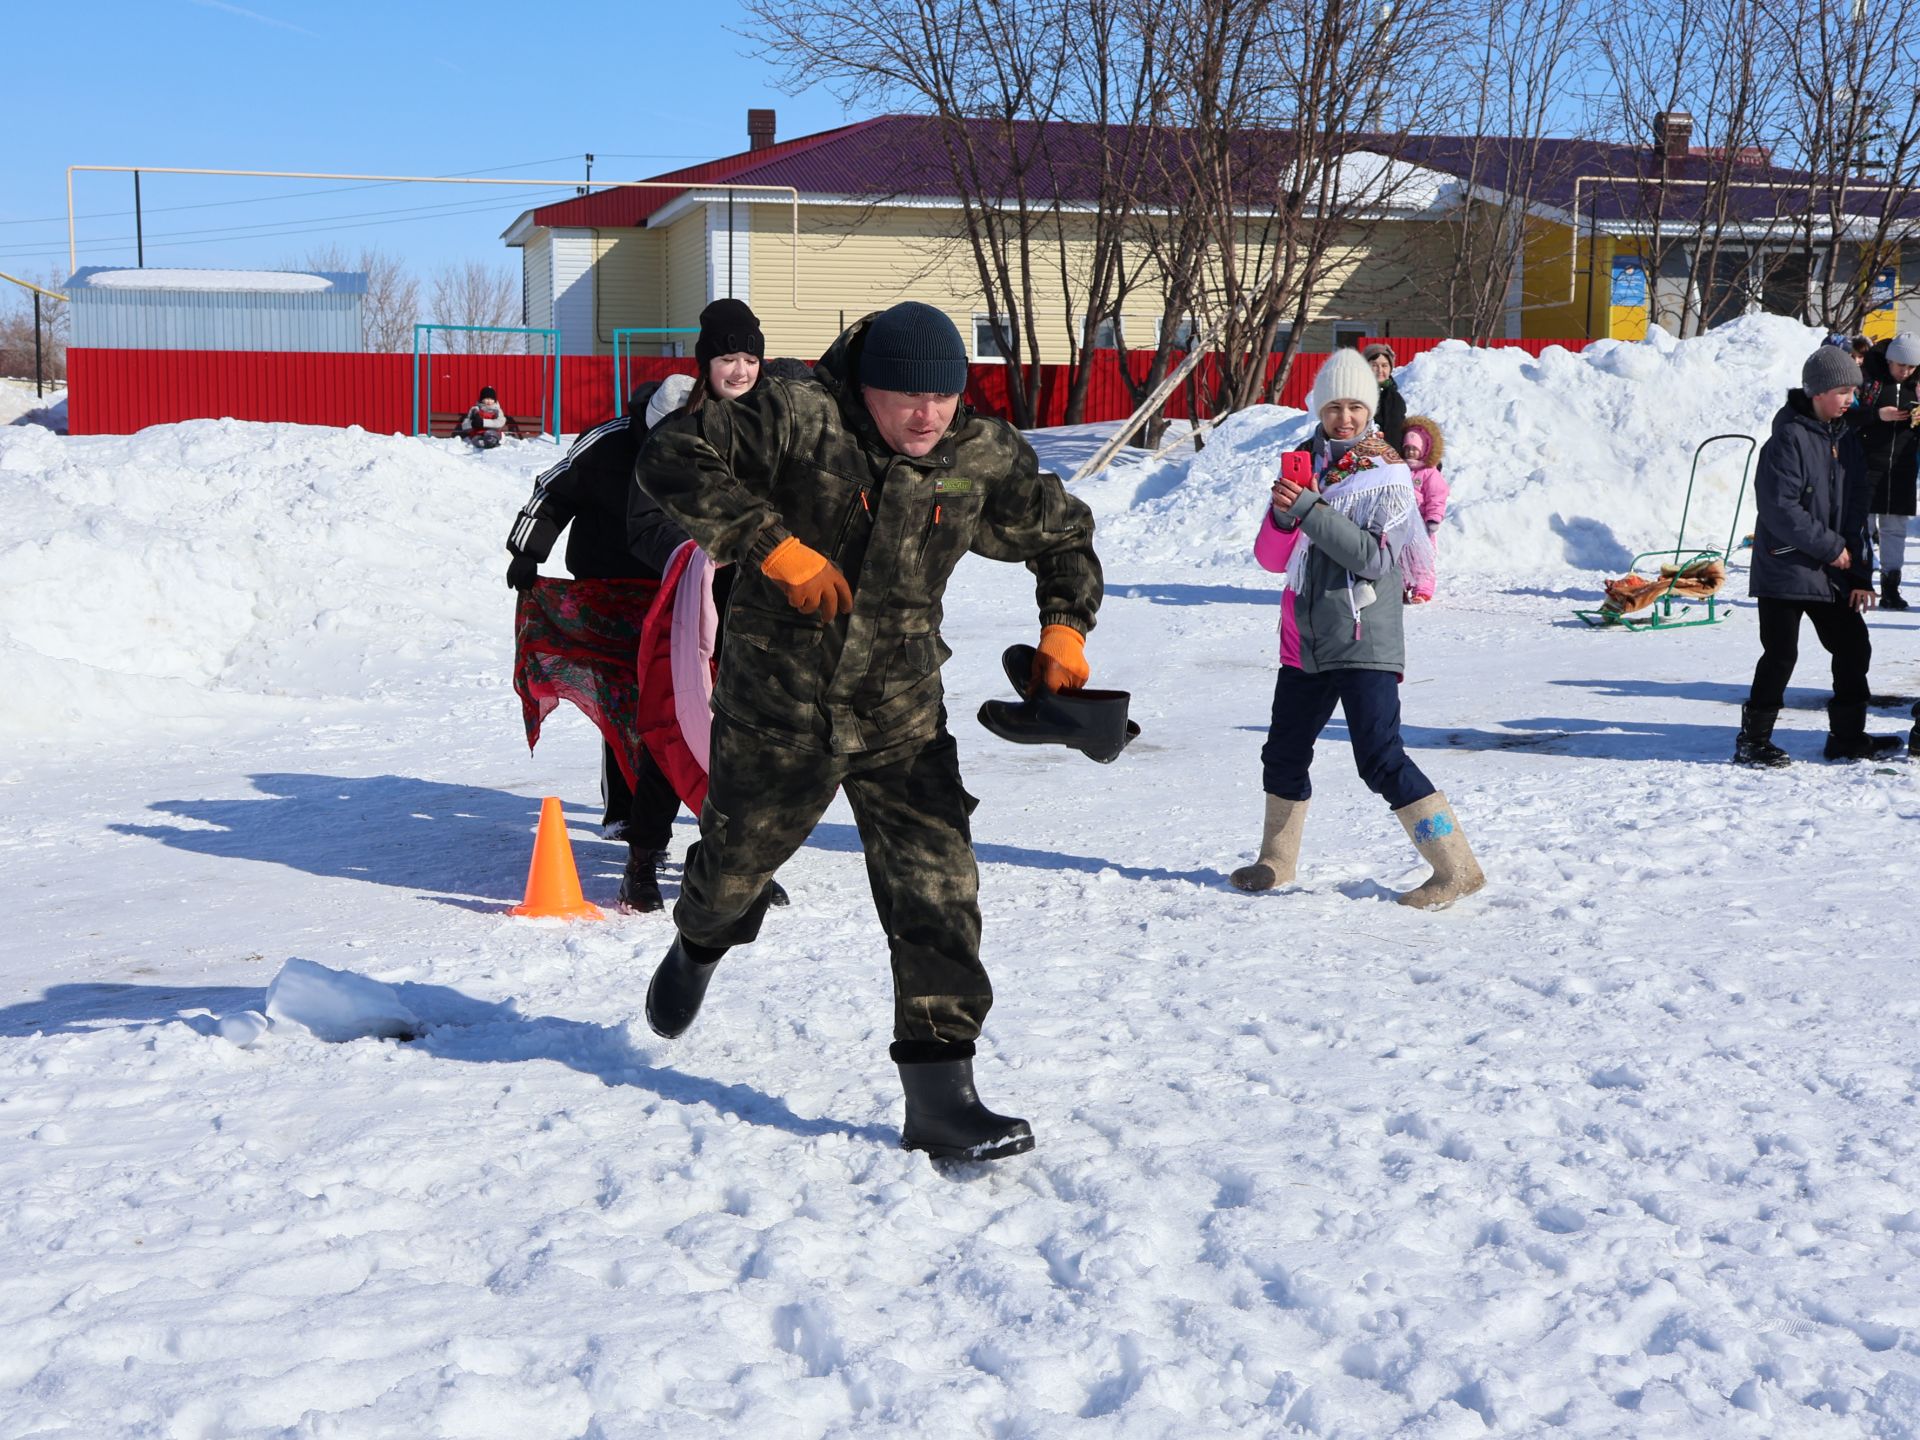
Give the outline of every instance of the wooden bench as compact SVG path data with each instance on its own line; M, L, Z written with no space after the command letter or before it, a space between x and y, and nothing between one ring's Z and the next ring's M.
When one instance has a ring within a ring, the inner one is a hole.
M458 425L469 411L463 410L456 412L430 412L428 416L429 427L427 433L434 438L453 438L456 434ZM516 438L544 433L544 425L539 417L518 416L507 414L504 435Z

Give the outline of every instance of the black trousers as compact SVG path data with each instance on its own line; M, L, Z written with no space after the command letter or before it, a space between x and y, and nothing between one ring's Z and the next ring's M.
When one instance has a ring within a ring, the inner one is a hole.
M1436 788L1407 755L1400 738L1399 676L1387 671L1354 669L1309 673L1282 665L1276 684L1269 735L1262 752L1264 790L1270 795L1296 801L1311 798L1309 771L1317 740L1338 702L1345 715L1357 770L1367 786L1397 810L1432 795Z
M667 850L673 825L681 804L678 794L647 751L642 749L636 785L629 788L612 749L603 743L602 789L605 806L603 833L623 839L634 850Z
M992 1002L992 988L979 958L981 926L969 817L975 803L962 786L955 741L946 731L876 751L834 754L790 746L715 715L709 790L700 818L702 839L689 853L673 920L681 934L695 943L723 948L747 944L757 937L768 904L767 884L811 832L839 789L845 791L857 825L876 911L888 943L894 986L896 1040L948 1044L974 1041Z
M1812 621L1815 634L1832 659L1833 698L1836 703L1866 705L1870 695L1868 673L1871 657L1870 633L1863 616L1841 601L1811 602L1761 598L1756 601L1763 654L1756 667L1748 703L1754 710L1779 711L1798 658L1799 635L1802 616Z

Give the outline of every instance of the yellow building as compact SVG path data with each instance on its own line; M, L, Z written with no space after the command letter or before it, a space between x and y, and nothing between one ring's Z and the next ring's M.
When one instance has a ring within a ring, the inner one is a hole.
M630 355L690 353L700 309L722 295L743 298L761 318L769 354L816 358L851 319L906 297L937 305L950 315L980 362L1002 355L937 122L925 116L885 116L784 142L774 141L772 111L749 111L749 150L657 177L643 188L614 188L522 213L502 238L522 252L526 324L559 330L566 354L610 354L620 331ZM1641 338L1654 318L1677 329L1682 313L1723 319L1746 308L1805 309L1805 267L1780 263L1777 221L1721 231L1710 273L1684 305L1693 236L1684 231L1684 211L1700 208L1692 174L1710 163L1684 145L1688 132L1666 118L1651 147L1553 140L1526 147L1436 135L1398 141L1392 160L1360 152L1352 167L1372 190L1371 223L1338 250L1313 302L1299 348L1320 351L1367 336L1434 336L1447 334L1440 291L1459 242L1464 199L1528 218L1513 226L1501 330L1512 338ZM1022 132L1051 148L1047 171L1065 193L1036 202L1053 212L1035 252L1034 323L1043 362L1070 360L1091 252L1091 127L1047 124ZM1189 317L1160 315L1150 282L1123 305L1122 332L1129 348L1153 348L1163 326L1189 327ZM1675 198L1658 246L1632 205L1645 203L1653 173ZM1527 154L1529 173L1514 174L1509 156ZM1892 328L1892 303L1876 323ZM1129 261L1147 261L1144 243Z

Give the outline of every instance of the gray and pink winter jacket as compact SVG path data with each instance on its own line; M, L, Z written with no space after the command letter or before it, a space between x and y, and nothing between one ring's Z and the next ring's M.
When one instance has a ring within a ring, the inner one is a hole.
M1275 518L1271 506L1265 507L1253 552L1264 569L1283 575L1303 533L1312 541L1302 593L1283 591L1280 633L1280 663L1311 673L1342 669L1369 669L1405 673L1402 576L1383 538L1361 527L1332 507L1316 489L1305 491L1284 517ZM1348 576L1370 582L1374 598L1355 616Z

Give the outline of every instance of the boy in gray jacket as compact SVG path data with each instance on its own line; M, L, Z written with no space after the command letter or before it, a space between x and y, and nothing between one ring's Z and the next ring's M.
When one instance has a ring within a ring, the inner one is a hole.
M1871 642L1863 615L1875 602L1866 532L1870 485L1859 438L1844 420L1863 378L1859 364L1844 350L1824 344L1803 363L1802 387L1792 390L1773 420L1771 438L1761 447L1754 485L1758 512L1749 586L1757 606L1762 647L1733 755L1735 764L1775 769L1791 759L1771 738L1796 661L1801 619L1811 619L1817 638L1832 657L1833 693L1825 758L1846 761L1874 758L1899 748L1900 738L1865 734Z

